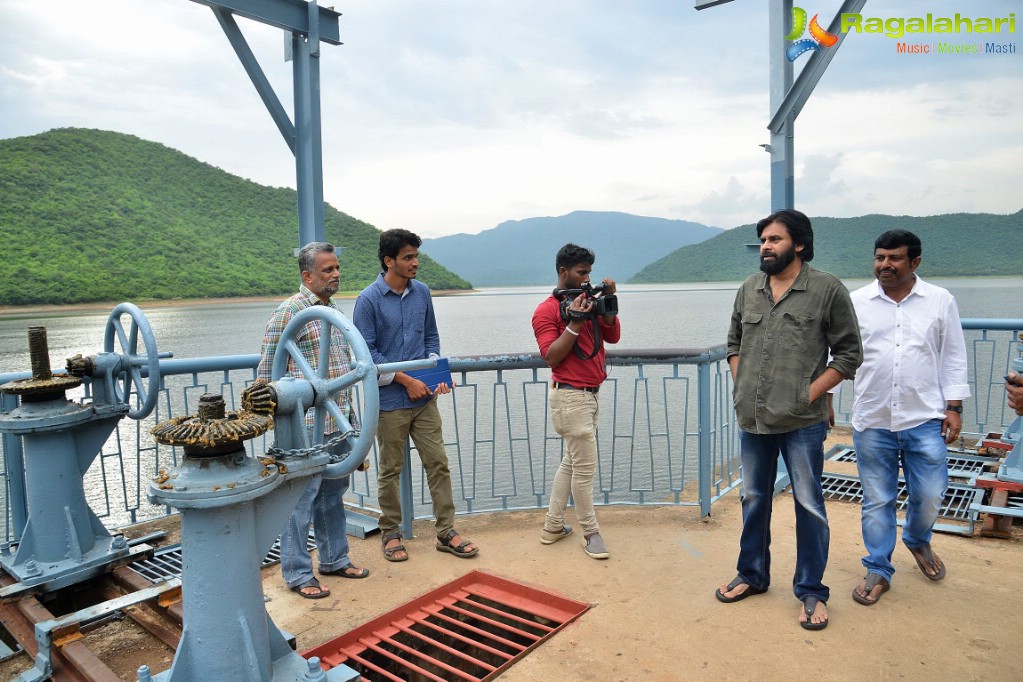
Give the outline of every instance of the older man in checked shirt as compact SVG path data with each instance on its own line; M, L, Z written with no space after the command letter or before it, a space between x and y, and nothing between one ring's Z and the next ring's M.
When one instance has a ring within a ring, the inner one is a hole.
M346 518L343 496L349 485L349 478L331 479L312 476L280 537L282 574L288 587L305 598L316 599L328 596L331 591L321 586L313 573L311 556L307 548L307 539L310 525L314 528L320 574L356 579L367 577L369 570L355 566L348 557L349 545L346 534ZM270 381L272 374L272 365L281 334L294 315L311 306L322 305L341 310L331 298L339 289L339 262L332 244L314 241L300 250L298 259L302 282L298 292L282 303L271 316L267 324L261 347L261 355L256 377ZM329 377L334 378L349 371L350 350L340 331L334 328L329 358ZM304 327L297 344L304 358L316 368L322 323L313 320ZM338 406L354 425L356 421L350 403L351 393L346 390L337 395ZM324 443L338 432L333 418L328 413ZM287 374L299 377L303 376L293 358L289 358ZM312 429L312 413L306 415L306 425ZM347 445L343 443L337 450L340 455Z

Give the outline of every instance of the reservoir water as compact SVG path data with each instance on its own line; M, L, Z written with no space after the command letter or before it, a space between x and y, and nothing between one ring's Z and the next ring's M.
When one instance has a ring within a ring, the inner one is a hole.
M544 373L535 379L527 369L506 372L500 389L489 376L461 378L459 391L442 405L446 434L451 446L452 470L464 505L471 499L475 510L543 505L545 489L558 461L561 442L546 429ZM679 491L695 474L697 456L696 397L691 368L671 379L672 367L646 366L642 382L633 368L614 366L602 400L599 442L602 449L601 490L627 500L664 499L667 484ZM717 283L621 286L618 291L623 329L621 349L663 349L698 348L724 343L738 281ZM444 355L471 356L537 352L530 322L535 307L551 292L549 287L485 289L465 294L434 297ZM137 463L129 455L120 467L117 458L98 460L89 470L85 483L91 506L109 523L125 523L165 512L145 502L143 487L160 466L168 466L173 453L165 448L161 460L154 459L148 427L169 414L189 414L186 393L194 399L207 390L223 390L214 377L209 386L187 389L189 376L178 376L146 423L125 422L105 452L114 454L118 441L128 454L143 446L146 455ZM159 351L186 358L258 353L264 326L277 301L241 301L230 303L140 305L152 327ZM26 312L0 316L0 373L28 371L27 328L34 325L46 325L52 367L63 368L64 359L79 352L86 356L100 351L111 306L95 310ZM1023 318L1023 278L933 280L956 294L963 318ZM372 470L354 478L350 498L372 510L376 488ZM1000 388L983 386L968 410L976 410L975 403L1004 405ZM420 511L429 515L429 502L420 476L417 486ZM344 299L341 306L350 318L354 300ZM850 289L862 286L868 280L846 281ZM998 363L1004 362L1004 340Z
M620 285L618 293L623 335L619 348L632 349L700 347L724 343L738 281L657 285ZM533 352L537 350L529 322L536 305L551 291L548 287L485 288L471 293L434 297L444 356L473 356L485 354ZM272 301L227 303L140 306L153 330L159 352L171 351L178 358L258 353L265 323L278 302ZM78 352L87 355L102 351L103 334L110 309L16 313L0 316L0 373L30 370L26 330L33 325L47 326L51 361L55 369L63 366L64 359ZM1015 278L958 278L929 280L952 291L957 299L962 317L997 318L1023 318L1023 277ZM341 300L343 311L350 317L355 299ZM847 280L850 290L863 285L869 280Z

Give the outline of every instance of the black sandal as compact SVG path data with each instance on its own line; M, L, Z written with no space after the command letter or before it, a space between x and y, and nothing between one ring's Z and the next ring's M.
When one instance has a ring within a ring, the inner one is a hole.
M929 543L916 548L906 547L911 553L923 575L930 580L935 581L940 581L945 577L946 573L945 565L940 560L933 552ZM934 574L929 573L928 570L934 570Z
M395 532L387 533L382 536L382 548L385 559L390 562L402 562L408 560L409 557L407 549L401 544L388 548L387 543L395 539L402 540L401 532ZM404 552L404 556L400 557L394 556L399 552Z
M864 605L871 606L877 603L886 591L890 590L890 585L889 581L879 574L870 572L864 579L863 591L861 595L858 586L853 589L852 594L853 599L857 602ZM878 586L882 587L880 591L874 599L870 596Z
M808 595L803 598L803 610L806 617L805 621L800 620L799 622L802 628L808 630L817 631L825 629L828 625L829 619L827 618L815 624L809 619L815 614L818 604L826 603L812 595Z
M362 567L358 567L351 563L332 571L319 571L322 576L333 576L351 579L362 579L368 577L370 573L368 568Z
M766 593L767 588L755 588L746 581L741 575L737 575L726 587L726 592L730 592L740 585L744 584L748 586L745 591L733 597L727 597L719 588L715 590L715 595L718 600L723 603L734 603L755 595Z
M437 535L437 543L436 547L437 551L446 552L462 558L468 558L474 556L479 553L479 548L470 541L464 538L460 544L456 546L450 544L451 540L460 535L454 528L445 533ZM466 549L471 545L473 549Z
M309 599L320 599L330 596L330 591L322 587L316 578L314 577L303 583L290 588L291 591L295 592L304 598ZM302 592L302 590L315 587L318 591L311 593Z

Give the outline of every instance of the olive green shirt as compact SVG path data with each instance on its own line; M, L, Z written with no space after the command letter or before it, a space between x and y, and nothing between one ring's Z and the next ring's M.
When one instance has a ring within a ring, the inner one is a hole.
M728 335L726 357L739 356L733 390L733 400L739 427L746 432L761 434L785 433L825 421L829 417L825 396L809 404L809 385L829 367L851 380L864 358L857 319L847 288L834 276L804 264L790 289L775 303L766 274L758 273L748 278L737 292Z

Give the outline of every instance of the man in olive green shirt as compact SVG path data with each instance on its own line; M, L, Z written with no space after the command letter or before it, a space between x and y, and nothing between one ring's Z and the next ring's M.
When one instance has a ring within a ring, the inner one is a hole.
M742 500L743 524L736 578L715 593L720 602L732 603L767 591L770 581L770 522L778 456L782 456L790 477L795 502L797 553L793 589L802 604L799 621L805 629L818 630L827 626L829 589L822 582L827 561L830 536L821 483L828 418L827 391L845 379L852 379L863 358L857 319L848 291L836 277L806 265L813 257L813 233L809 218L796 210L780 210L757 223L762 272L747 279L737 293L728 336L727 357L734 381L733 397L740 433L744 496Z

